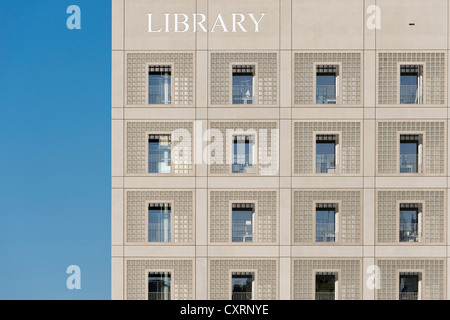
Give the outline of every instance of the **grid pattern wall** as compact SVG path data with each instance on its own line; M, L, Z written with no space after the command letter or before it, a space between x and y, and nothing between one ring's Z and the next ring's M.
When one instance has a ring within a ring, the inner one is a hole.
M232 77L230 63L236 64L243 63L248 64L257 63L257 72L256 77L258 82L255 85L257 96L256 98L259 105L278 105L278 61L276 53L211 53L211 87L210 96L212 105L227 105L231 104L230 97L231 91L231 79Z
M341 299L344 300L357 300L361 299L361 260L323 260L319 259L315 260L310 260L294 259L293 264L293 299L298 300L311 300L314 296L314 282L315 270L325 271L328 270L332 271L339 270L339 280Z
M399 272L406 270L424 270L425 274L422 277L422 299L427 300L440 300L445 299L445 290L446 286L445 281L446 280L445 273L446 268L444 259L435 259L431 260L415 259L400 260L388 259L377 259L376 264L380 269L380 289L377 289L376 294L376 298L379 300L398 300L398 289L399 285L397 277Z
M399 77L398 63L404 62L409 64L420 63L425 63L425 84L426 92L424 92L426 99L426 104L434 105L445 104L445 98L446 56L444 52L391 52L387 53L378 53L378 104L400 104L397 99L398 75Z
M385 191L378 191L377 198L378 213L377 220L377 238L379 243L396 243L398 232L397 228L398 222L398 201L424 201L424 243L444 243L445 239L445 191L441 190L423 190L419 191L413 190L409 190L395 191L387 190Z
M397 174L399 167L397 159L399 143L397 136L398 132L424 132L424 142L423 153L424 173L431 175L443 175L446 171L446 126L444 121L434 122L418 122L414 121L408 122L388 122L380 121L378 124L378 134L377 141L378 145L377 149L378 153L377 161L378 167L378 174Z
M256 237L257 243L277 243L277 191L210 191L210 243L227 243L231 242L230 235L230 201L244 202L243 201L255 202L257 211L256 214L257 219L256 224Z
M126 127L126 140L127 144L126 149L126 170L127 174L148 174L148 164L146 163L148 148L148 137L145 132L160 133L171 133L178 129L183 129L189 131L189 136L187 137L183 135L183 141L184 145L189 144L192 146L193 122L127 122ZM187 175L193 173L193 158L192 150L179 156L180 161L174 161L172 164L173 173ZM173 151L175 144L172 137L172 154L175 156ZM181 151L186 152L186 150Z
M343 132L339 137L339 141L341 153L340 174L360 174L361 160L361 122L294 122L294 174L314 174L314 132Z
M257 161L259 174L263 174L267 172L271 172L270 168L275 164L272 160L278 161L278 150L277 145L272 146L272 140L274 139L278 142L278 126L277 122L236 122L232 121L226 122L214 122L210 122L210 129L216 129L220 131L223 137L223 144L222 148L216 148L211 154L212 158L222 160L222 163L212 161L209 167L210 174L223 175L230 175L230 164L225 163L232 153L232 141L227 141L228 137L228 132L235 130L254 131L257 136L257 142L259 146L257 153L258 157Z
M193 300L195 295L194 283L194 279L193 275L194 271L194 265L192 260L158 260L130 260L126 261L126 300L147 300L148 284L146 272L146 269L150 269L156 271L164 271L173 270L171 285L171 290L174 300Z
M209 299L214 300L229 300L231 293L231 271L239 271L256 270L256 287L255 300L276 300L278 297L278 289L277 285L278 273L277 261L273 259L255 260L219 260L212 259L210 262L210 288Z
M171 222L174 227L174 232L172 236L172 241L174 244L193 243L194 239L194 210L193 206L194 200L194 191L169 191L127 191L126 202L126 206L127 210L126 215L126 238L128 243L148 243L146 236L146 231L148 220L148 202L169 202L172 204L171 209Z
M361 75L362 66L361 53L356 52L352 53L337 52L323 53L294 53L294 105L301 105L314 104L314 84L316 80L316 70L314 70L314 63L342 63L342 72L340 69L340 74L342 77L342 99L341 104L350 105L362 105L362 73Z
M340 216L340 223L341 227L340 240L341 244L358 244L361 240L361 191L316 190L312 191L298 190L293 190L293 231L294 243L315 243L314 219L315 215L315 207L314 203L322 201L329 203L335 201L339 201L340 207L338 208Z
M147 63L161 63L163 64L173 63L172 74L173 98L173 104L178 105L194 105L194 53L127 53L127 105L148 105L148 98L146 95L148 83L148 74Z

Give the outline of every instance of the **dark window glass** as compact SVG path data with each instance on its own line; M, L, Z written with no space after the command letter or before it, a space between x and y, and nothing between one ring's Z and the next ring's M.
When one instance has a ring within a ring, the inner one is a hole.
M418 104L422 103L421 99L422 93L422 87L420 84L420 79L421 71L422 67L417 65L402 65L400 69L400 104Z
M167 272L150 272L148 275L148 300L170 300L171 282L171 274Z
M418 300L419 276L418 274L400 274L400 276L399 281L400 279L399 288L399 299L402 300Z
M419 242L419 221L418 208L400 207L399 236L399 242Z
M232 275L232 300L252 300L252 291L253 275L250 273L238 273Z
M324 274L318 273L320 274L316 274L316 278L315 287L316 285L315 298L317 300L335 300L335 282L336 278L334 274Z

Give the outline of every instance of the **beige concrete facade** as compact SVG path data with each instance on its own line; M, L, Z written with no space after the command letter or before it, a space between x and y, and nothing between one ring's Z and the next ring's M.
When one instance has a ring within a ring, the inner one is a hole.
M250 272L254 277L253 299L314 299L316 273L333 273L338 279L337 299L399 299L399 274L421 274L421 299L450 299L450 273L449 164L450 141L448 93L450 89L448 58L450 51L450 0L112 0L112 299L147 299L147 272L171 273L171 299L230 299L232 272ZM209 153L204 151L219 141L210 137L211 131L222 135L228 141L235 135L251 135L255 142L256 167L242 174L233 173L230 163L206 163L213 158L230 156L232 145L226 143ZM172 157L182 156L182 163L172 160L171 173L148 173L149 135L172 135ZM171 204L171 241L162 243L148 242L148 206L157 203ZM149 104L148 68L153 65L171 66L171 104ZM422 104L400 104L400 69L402 65L419 65L423 75ZM231 207L235 204L251 204L254 211L254 242L231 242ZM251 65L254 69L253 104L232 104L232 65ZM316 104L316 67L322 65L337 66L339 75L336 104ZM399 209L401 204L417 204L421 212L421 242L399 242ZM322 204L335 205L338 213L336 242L316 242L315 207ZM336 168L328 173L316 173L316 138L322 135L331 135L338 140ZM421 142L419 173L399 172L400 140L402 135L418 136ZM178 129L186 135L177 140L172 133ZM187 23L174 24L175 13L182 22L187 17ZM372 287L373 274L378 275L378 286ZM189 146L177 154L176 145Z

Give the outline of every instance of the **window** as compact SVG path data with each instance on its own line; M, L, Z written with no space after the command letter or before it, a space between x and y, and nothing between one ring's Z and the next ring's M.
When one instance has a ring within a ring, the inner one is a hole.
M338 136L333 134L316 135L316 173L338 173L338 162L339 158L338 153Z
M420 300L421 278L421 272L401 272L399 278L399 300Z
M171 203L150 203L148 210L148 242L171 242Z
M315 278L315 300L336 300L337 279L338 281L337 273L333 272L317 272Z
M254 90L255 65L233 65L232 68L232 104L253 104Z
M255 173L254 162L254 136L248 135L237 135L233 137L233 156L232 173Z
M232 242L253 242L254 214L254 204L234 203L232 205Z
M339 65L316 65L316 104L335 104L339 103Z
M148 92L149 96L149 104L171 104L171 65L154 65L149 67L149 88Z
M423 65L400 65L400 104L423 104Z
M400 136L400 173L422 173L422 164L423 152L422 135L412 134L405 134Z
M232 300L253 300L254 284L254 272L232 272Z
M148 272L148 300L171 300L171 272Z
M316 205L316 242L337 242L337 205L330 203L321 203Z
M171 173L171 135L163 135L153 134L149 136L149 154L148 158L149 166L149 173Z
M422 227L421 223L422 219L422 205L417 203L400 203L399 240L401 242L421 242L421 231Z

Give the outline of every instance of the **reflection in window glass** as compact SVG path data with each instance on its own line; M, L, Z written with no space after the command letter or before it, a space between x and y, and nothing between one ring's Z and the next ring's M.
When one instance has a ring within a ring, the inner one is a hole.
M402 273L400 274L399 283L399 299L402 300L418 300L419 284L419 274L407 273Z
M170 300L171 282L171 274L168 272L148 272L148 300Z
M149 104L171 104L171 66L150 66L149 69Z
M335 224L336 210L333 208L316 208L316 242L335 242Z
M233 156L232 173L254 173L254 164L253 160L254 136L249 136L240 135L236 136L233 136Z
M332 173L336 171L335 152L336 145L334 141L317 141L316 146L316 173Z
M149 154L148 158L149 166L149 173L171 173L171 135L149 135Z
M315 300L335 300L335 289L336 275L332 273L318 273L316 274L315 285L316 288L315 293Z
M418 141L401 141L400 146L400 173L418 173Z
M232 242L253 242L253 226L254 212L252 204L233 204L232 213Z
M234 272L232 275L232 300L252 300L253 282L254 277L252 273L244 272Z
M402 204L400 207L399 235L399 242L419 242L419 210L417 204Z
M250 65L239 65L233 66L232 77L232 104L253 104L254 88L254 66Z
M150 204L148 214L148 242L171 242L171 204Z
M334 65L318 65L316 71L316 104L336 104L337 98L337 71L338 67Z

